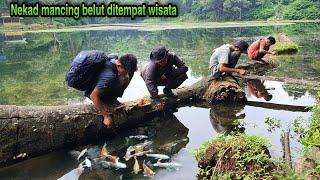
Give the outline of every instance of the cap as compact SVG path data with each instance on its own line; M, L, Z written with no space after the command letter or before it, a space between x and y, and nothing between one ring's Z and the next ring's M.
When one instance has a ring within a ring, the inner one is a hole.
M150 54L150 59L153 61L158 61L164 58L165 56L166 58L166 56L169 51L169 50L166 49L165 46L158 46L154 48Z
M240 48L241 52L247 54L247 50L249 46L247 42L243 40L239 40L235 42L234 45Z

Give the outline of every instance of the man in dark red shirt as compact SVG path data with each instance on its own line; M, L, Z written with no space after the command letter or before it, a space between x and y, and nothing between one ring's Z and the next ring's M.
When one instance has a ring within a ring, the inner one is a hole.
M267 38L263 38L258 40L251 44L249 48L248 49L248 57L253 60L260 61L264 63L266 63L267 62L261 59L267 54L275 54L275 52L270 52L269 50L271 45L275 44L276 42L275 38L271 36Z

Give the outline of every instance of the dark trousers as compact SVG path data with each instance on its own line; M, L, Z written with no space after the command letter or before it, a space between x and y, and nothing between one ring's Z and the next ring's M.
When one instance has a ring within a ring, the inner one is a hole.
M165 86L165 88L171 89L175 89L181 85L188 77L186 73L181 73L174 69L164 75L168 78L164 80L160 78L162 77L157 77L154 81L155 85L158 86ZM141 75L144 80L145 69L142 69L141 71Z
M165 88L170 89L175 89L181 85L188 77L186 73L180 73L176 71L172 71L169 76L168 74L167 77L168 75L167 79L164 80L160 78L156 79L155 84L158 86L165 86Z

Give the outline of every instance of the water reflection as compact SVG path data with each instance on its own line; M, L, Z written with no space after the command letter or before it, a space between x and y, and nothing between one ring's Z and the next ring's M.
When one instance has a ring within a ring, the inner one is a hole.
M212 49L221 45L227 42L232 42L240 37L246 39L250 42L254 40L256 36L263 36L273 34L276 30L269 27L240 27L236 28L204 29L186 29L154 31L146 32L131 30L70 32L60 33L34 33L18 34L19 38L25 38L28 44L14 43L5 44L5 35L0 36L0 58L0 74L2 78L0 80L0 104L31 105L59 105L67 103L66 99L72 99L83 100L83 96L80 92L69 89L63 84L66 71L71 61L76 54L82 50L86 50L95 49L118 54L131 53L137 55L140 65L149 61L149 54L152 48L160 44L166 45L170 50L176 52L186 63L192 70L191 75L196 78L209 75L208 64ZM313 38L320 24L312 23L310 24L298 24L287 26L283 26L282 31L286 33L296 41L302 44L301 49L298 54L289 56L281 56L277 57L282 65L276 71L272 72L273 76L289 77L299 79L320 80L320 65L319 56L317 52L319 42L319 38ZM247 61L247 57L243 56L239 62ZM313 95L316 92L311 91Z
M272 96L268 91L263 83L264 81L256 79L248 79L246 83L246 87L245 87L248 92L252 95L258 98L262 98L266 101L270 101L272 98Z
M224 106L214 107L210 109L210 121L212 126L217 133L222 133L226 135L231 134L229 133L236 132L243 133L246 129L238 123L238 120L243 119L246 117L245 113L242 113L243 109L244 109L244 105L239 105L237 106Z

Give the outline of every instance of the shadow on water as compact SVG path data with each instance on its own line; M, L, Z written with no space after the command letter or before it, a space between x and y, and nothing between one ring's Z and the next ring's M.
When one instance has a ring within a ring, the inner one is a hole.
M116 179L120 177L127 179L143 177L142 172L138 175L132 175L134 161L132 157L129 161L124 161L124 156L128 147L145 141L132 138L127 138L132 135L146 135L148 136L147 140L152 142L151 146L148 148L153 150L153 153L162 154L166 154L171 157L184 148L189 141L188 137L187 137L189 129L184 126L173 114L165 114L146 121L146 123L142 124L137 127L129 129L123 129L117 130L114 136L110 137L102 138L98 144L87 146L88 150L88 157L92 160L99 157L102 146L105 142L107 144L107 148L111 155L120 157L119 161L127 164L127 168L117 170L113 168L105 169L98 165L94 166L92 170L86 169L79 179L107 179ZM77 167L80 163L68 154L68 150L64 150L52 153L47 155L31 159L0 170L0 179L22 179L37 178L56 179L62 176ZM137 158L141 165L144 159L147 162L156 163L155 159L143 156ZM85 147L79 147L76 149L81 151ZM152 167L155 171L157 170Z

